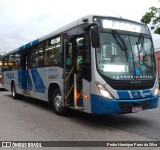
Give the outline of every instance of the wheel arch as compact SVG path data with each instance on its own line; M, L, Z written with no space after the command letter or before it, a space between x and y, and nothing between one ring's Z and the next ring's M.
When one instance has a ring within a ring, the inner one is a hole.
M61 92L61 89L59 84L54 82L55 83L50 83L49 87L48 88L48 101L51 101L53 93L55 89L59 88ZM61 94L62 94L63 93L61 93Z
M11 80L11 82L10 87L11 85L10 89L12 90L12 86L15 85L15 81L13 80Z

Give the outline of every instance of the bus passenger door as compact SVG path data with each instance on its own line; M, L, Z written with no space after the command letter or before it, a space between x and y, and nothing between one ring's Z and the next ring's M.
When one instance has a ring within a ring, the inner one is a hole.
M64 48L65 46L64 55L64 92L65 106L73 107L74 105L74 100L73 102L74 98L74 60L73 53L74 39L73 37L68 39L67 38L64 42L65 44Z
M85 42L84 35L81 35L83 36L73 37L68 39L66 49L64 54L65 56L65 65L64 69L65 79L65 88L64 92L66 105L69 106L73 107L76 109L83 109L83 84L82 80L84 75L84 66L86 66L86 54L90 54L86 51L86 48L84 44ZM89 72L88 76L90 74Z
M82 35L75 38L75 45L74 52L75 60L74 67L75 65L74 76L74 102L77 108L83 108L83 111L88 112L90 112L90 99L89 101L90 95L90 91L91 73L91 60L90 43L89 39L90 35L89 32L87 32Z
M70 38L69 38L66 43L67 43L65 53L64 52L65 58L65 65L64 69L65 79L64 77L65 82L64 82L65 87L64 92L66 105L72 107L74 107L74 109L82 109L83 103L79 103L78 99L80 98L80 93L82 90L82 85L81 87L82 81L81 82L80 79L81 77L77 69L78 69L77 60L76 38L74 37ZM80 84L78 84L79 82L80 81Z
M76 41L74 56L75 54L75 62L74 67L75 65L74 80L74 97L75 105L80 108L81 107L83 107L83 93L82 84L83 84L82 80L82 76L83 66L85 54L84 55L85 50L84 45L84 38L83 36L79 36L78 38L77 36L75 43Z
M23 55L22 58L22 72L23 76L22 74L23 78L23 83L24 91L24 95L29 95L29 81L30 77L29 72L29 68L30 64L29 66L30 62L30 53L28 52L23 54L21 55Z

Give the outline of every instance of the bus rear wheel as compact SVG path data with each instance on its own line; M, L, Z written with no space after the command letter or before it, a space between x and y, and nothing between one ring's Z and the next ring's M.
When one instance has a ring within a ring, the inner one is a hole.
M15 99L17 98L16 88L14 82L11 86L11 90L12 98Z
M64 108L63 103L62 96L61 92L59 88L58 88L54 90L52 97L52 102L51 100L52 104L52 107L54 112L59 115L65 115L66 113L66 108Z

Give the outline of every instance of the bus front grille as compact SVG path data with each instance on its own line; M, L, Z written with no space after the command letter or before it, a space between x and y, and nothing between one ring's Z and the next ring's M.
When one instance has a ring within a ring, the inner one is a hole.
M135 107L142 106L143 111L144 109L148 109L151 105L152 104L152 100L148 100L150 101L136 102L131 102L127 103L121 102L119 104L120 109L124 112L132 112L132 108Z

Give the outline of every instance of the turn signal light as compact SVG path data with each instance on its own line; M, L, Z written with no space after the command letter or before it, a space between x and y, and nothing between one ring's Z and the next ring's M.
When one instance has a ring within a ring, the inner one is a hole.
M90 97L88 95L84 95L84 99L88 99Z

